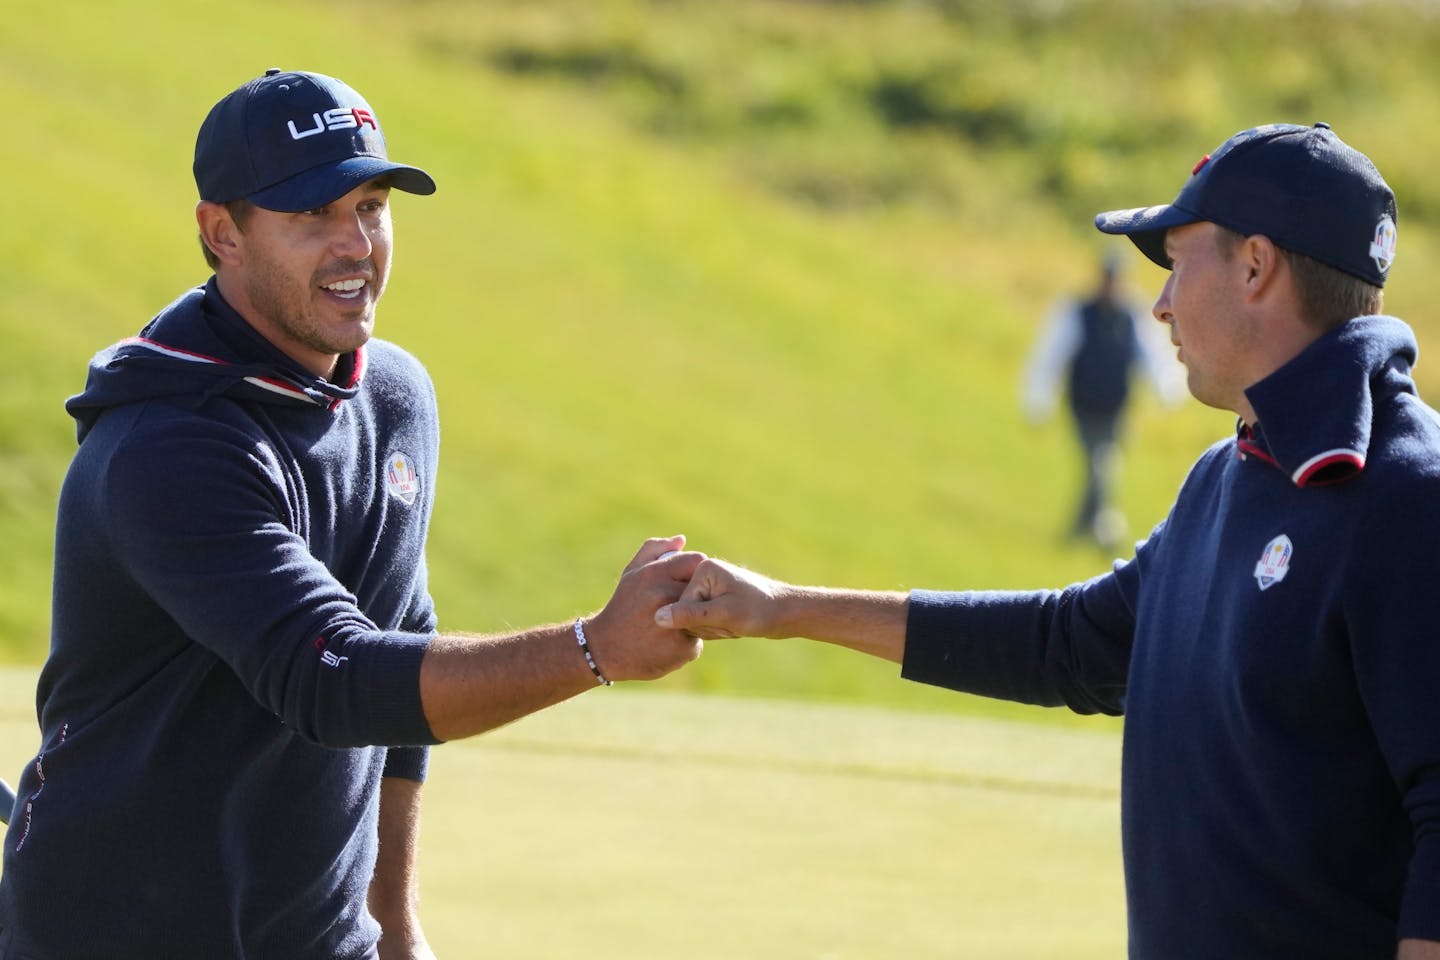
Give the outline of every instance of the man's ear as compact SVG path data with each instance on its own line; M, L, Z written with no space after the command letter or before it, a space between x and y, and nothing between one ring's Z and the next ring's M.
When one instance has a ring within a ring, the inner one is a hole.
M201 240L222 264L233 265L239 263L243 249L243 234L229 211L224 205L208 201L200 201L195 212Z
M1255 297L1272 288L1281 270L1282 260L1278 249L1270 239L1263 235L1257 234L1246 237L1239 248L1236 259L1237 263L1244 272L1244 282L1247 296Z

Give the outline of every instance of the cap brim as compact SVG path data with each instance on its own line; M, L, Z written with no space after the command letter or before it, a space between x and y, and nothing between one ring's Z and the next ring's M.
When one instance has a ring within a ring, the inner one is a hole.
M1166 232L1172 228L1197 222L1204 218L1174 205L1163 205L1100 213L1095 218L1095 227L1103 233L1127 236L1148 259L1166 269L1172 268L1172 262L1165 252L1164 241Z
M365 183L384 176L389 186L412 194L429 195L435 192L436 184L428 174L418 168L395 163L383 158L359 156L315 167L247 196L249 201L262 208L279 212L301 212L326 205Z

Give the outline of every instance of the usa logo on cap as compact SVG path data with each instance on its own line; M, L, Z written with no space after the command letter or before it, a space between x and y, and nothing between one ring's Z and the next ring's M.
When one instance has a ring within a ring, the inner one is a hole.
M389 160L378 117L358 92L336 78L310 72L273 69L231 92L210 108L197 137L193 169L202 201L221 203L243 198L260 207L281 212L298 212L324 206L365 183L383 176L388 187L425 196L435 191L434 180L421 169Z

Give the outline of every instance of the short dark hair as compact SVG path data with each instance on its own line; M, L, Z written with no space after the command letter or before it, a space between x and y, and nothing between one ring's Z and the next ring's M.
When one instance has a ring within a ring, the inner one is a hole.
M221 204L228 212L238 228L243 232L245 225L255 208L251 202L244 198L239 198ZM199 240L203 255L208 266L213 270L217 270L220 262L218 258L206 243L204 237L200 235Z
M1330 330L1355 317L1379 313L1383 308L1383 289L1357 277L1310 257L1277 245L1276 246L1291 268L1305 321L1322 330ZM1243 234L1219 226L1216 236L1220 252L1228 259L1245 238Z

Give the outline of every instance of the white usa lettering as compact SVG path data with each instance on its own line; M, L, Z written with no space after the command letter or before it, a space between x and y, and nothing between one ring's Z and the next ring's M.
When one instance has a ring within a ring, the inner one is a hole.
M368 110L357 107L348 108L338 107L327 110L323 113L313 113L311 118L314 125L302 130L297 127L294 119L288 121L287 126L293 140L300 140L327 131L351 129L366 125L378 131L378 125L373 116Z
M326 666L333 667L338 667L350 658L346 656L339 656L327 650L322 652L322 661Z

